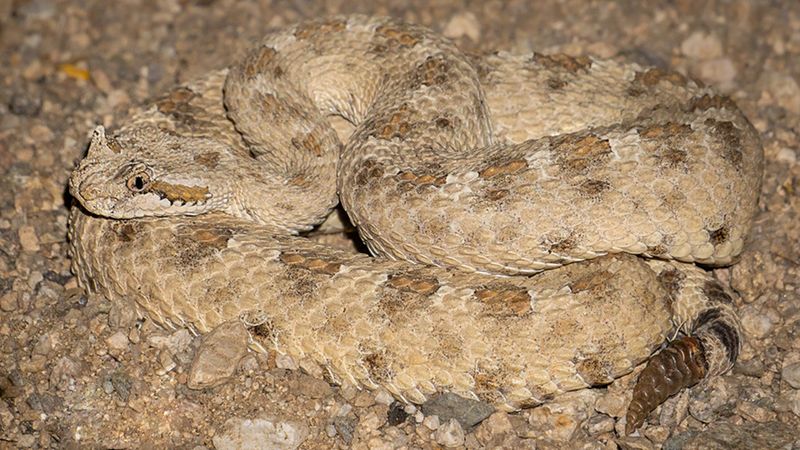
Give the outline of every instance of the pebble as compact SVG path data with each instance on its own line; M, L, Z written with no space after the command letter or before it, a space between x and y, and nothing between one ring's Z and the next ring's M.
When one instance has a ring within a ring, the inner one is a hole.
M699 62L696 73L699 78L714 85L719 91L728 92L734 87L734 81L738 72L736 67L732 60L726 57Z
M689 396L688 405L689 414L700 422L708 423L714 420L719 416L720 412L731 408L736 400L738 389L730 388L729 383L722 377L716 377L708 380L708 385L698 392L693 393L696 395Z
M283 354L277 354L275 358L275 363L277 368L281 369L290 370L297 370L299 367L296 362L291 356Z
M24 225L19 228L18 233L20 244L23 250L31 252L36 252L40 250L39 240L37 235L33 226L29 225Z
M31 117L37 116L41 110L42 104L42 98L38 90L31 90L33 89L22 92L15 92L12 96L9 103L9 109L13 114Z
M597 414L590 417L586 424L586 429L590 435L598 435L604 433L610 432L614 430L615 423L614 419L606 415L601 414Z
M737 413L746 418L756 422L763 423L775 420L777 414L773 411L752 402L744 401L738 401L735 409Z
M781 372L781 375L784 381L786 381L792 388L796 389L800 389L800 362L795 362L784 367Z
M167 336L157 334L153 334L148 337L148 342L151 346L161 350L167 349L174 354L180 353L186 350L193 340L193 337L187 329L182 328Z
M440 424L440 422L439 417L435 415L430 415L432 416L427 416L423 419L422 424L424 426L429 429L429 430L434 431L439 428Z
M774 320L765 314L761 313L757 308L752 305L748 305L740 312L740 319L744 330L747 334L757 338L762 339L769 335L773 329L775 324Z
M689 58L703 60L713 59L722 56L722 45L719 39L716 35L710 34L700 31L695 31L686 39L681 44L681 52Z
M247 331L242 323L238 321L231 321L218 326L210 333L204 337L190 368L187 385L191 389L200 389L217 386L227 381L235 372L239 362L246 354L248 337Z
M595 404L595 409L600 412L615 418L619 418L625 415L627 408L627 401L624 395L614 392L609 392L598 399Z
M776 103L788 111L795 114L800 114L800 87L792 75L769 71L765 73L760 82L770 94Z
M18 305L18 292L10 291L0 296L0 310L7 312L12 312L16 310Z
M309 398L318 399L326 397L332 394L333 390L329 384L323 380L304 374L300 374L292 384L293 389L299 394Z
M464 443L465 435L464 431L460 423L455 419L451 419L436 430L434 434L434 438L438 444L448 448L452 448L461 446Z
M494 408L490 405L484 402L465 398L452 393L443 393L432 398L422 405L422 411L426 416L435 415L439 417L440 421L445 422L454 419L458 420L462 427L468 429L482 421L494 412Z
M125 351L128 347L130 341L129 340L126 333L120 330L108 337L105 341L111 351L121 352Z
M513 427L511 422L507 413L499 410L491 415L479 425L475 431L475 434L478 441L484 445L502 436L507 433L513 432Z
M250 449L255 450L266 450L270 449L285 450L292 450L297 448L307 439L309 432L308 428L305 424L289 421L284 421L267 417L248 419L234 417L227 420L222 427L222 431L217 433L212 439L215 449L220 450Z
M457 39L465 36L474 42L478 42L481 34L480 29L480 24L476 16L471 12L460 12L453 16L449 21L442 32L443 35L451 39Z

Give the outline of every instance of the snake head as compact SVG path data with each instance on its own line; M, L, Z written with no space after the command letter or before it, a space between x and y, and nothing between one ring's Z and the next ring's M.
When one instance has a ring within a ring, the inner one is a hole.
M208 180L202 178L208 173L208 164L219 164L219 158L212 142L197 138L178 137L152 127L146 127L124 131L116 138L107 138L103 126L98 126L94 130L90 146L86 156L72 173L70 179L70 192L89 212L101 216L121 219L154 216L198 215L215 210L224 209L227 195L215 195Z

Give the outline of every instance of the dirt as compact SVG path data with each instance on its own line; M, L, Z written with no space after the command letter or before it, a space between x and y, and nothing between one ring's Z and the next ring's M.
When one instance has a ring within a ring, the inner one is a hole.
M132 0L118 1L0 0L0 231L0 448L233 448L250 443L265 448L423 448L460 447L644 449L653 448L800 448L800 299L800 166L797 161L800 113L800 3L792 1L537 1L328 1ZM739 311L746 334L743 352L731 373L677 395L651 415L646 426L633 436L623 436L619 419L627 406L632 376L606 387L578 392L515 414L495 413L475 426L395 402L384 392L362 392L331 385L276 356L248 353L220 385L199 388L189 382L192 363L205 344L184 330L164 330L137 315L131 305L114 304L80 290L70 272L65 221L71 200L65 189L68 174L86 150L89 134L97 123L113 129L125 118L126 111L176 84L233 62L254 40L269 30L306 18L349 12L391 15L426 25L446 34L472 53L503 50L622 58L677 71L717 87L736 101L761 134L767 158L760 208L747 249L737 264L714 272L740 294Z

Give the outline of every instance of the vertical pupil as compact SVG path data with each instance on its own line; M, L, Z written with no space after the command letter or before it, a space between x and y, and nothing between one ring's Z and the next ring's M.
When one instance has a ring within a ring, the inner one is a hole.
M142 177L140 176L136 176L134 182L134 184L135 188L139 190L143 189L144 185L144 182Z

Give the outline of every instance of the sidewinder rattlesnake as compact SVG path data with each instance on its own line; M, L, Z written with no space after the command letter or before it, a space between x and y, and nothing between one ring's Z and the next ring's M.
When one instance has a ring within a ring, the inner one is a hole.
M563 55L467 55L430 30L391 19L350 16L307 22L269 34L238 64L179 87L139 111L112 136L97 128L87 155L70 178L70 192L78 200L69 220L74 269L82 286L113 299L127 297L158 323L205 332L228 320L244 320L256 347L268 348L326 370L332 381L388 390L401 400L420 403L441 390L483 399L508 410L539 404L561 392L608 383L642 363L679 328L684 334L651 360L639 379L627 418L628 431L639 426L651 410L673 392L731 368L742 344L731 292L694 263L709 267L731 264L743 248L760 189L763 152L756 132L732 101L677 73L630 64ZM374 257L331 249L298 235L322 221L340 200ZM355 127L343 145L328 117L341 116Z

